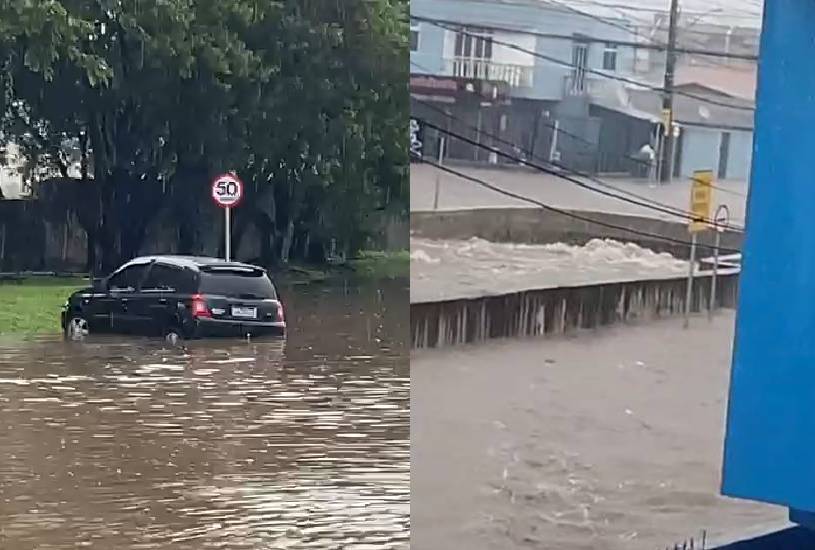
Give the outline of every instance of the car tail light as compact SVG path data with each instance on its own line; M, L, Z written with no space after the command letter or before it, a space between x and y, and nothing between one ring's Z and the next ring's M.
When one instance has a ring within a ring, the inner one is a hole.
M283 305L281 302L277 302L277 306L276 321L281 323L285 322L285 315Z
M211 318L212 314L203 296L198 294L192 296L192 314L194 318Z

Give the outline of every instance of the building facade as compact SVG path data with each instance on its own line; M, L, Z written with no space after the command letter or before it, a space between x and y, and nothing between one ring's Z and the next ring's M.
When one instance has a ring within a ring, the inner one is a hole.
M410 57L412 113L417 119L442 128L445 132L423 131L424 154L439 155L441 133L449 132L443 157L450 160L497 164L517 164L519 159L549 162L580 172L648 175L638 151L647 143L657 147L662 117L658 83L648 83L642 63L643 58L635 22L575 9L561 3L542 0L412 0L411 9ZM710 137L721 121L710 119L696 126L678 120L680 132L688 130L683 149L676 151L674 175L684 176L688 170L709 168ZM724 177L741 177L749 163L749 146L744 154L743 143L750 143L751 127L722 125L724 133L743 132L724 139L728 155L724 161ZM644 93L651 95L649 101L635 97ZM651 47L647 60L655 55Z
M624 20L608 22L583 16L563 7L535 0L414 0L411 4L411 60L413 111L420 118L432 120L474 141L507 151L508 155L553 160L580 170L603 171L603 161L620 165L608 167L622 171L629 167L619 152L633 153L648 141L652 116L643 116L632 121L625 117L625 136L634 136L630 143L613 142L616 151L602 151L600 138L604 131L604 109L592 107L592 95L608 86L597 71L621 76L633 76L635 56L634 47L618 45L632 38ZM498 156L465 141L452 139L447 152L450 158L480 162L513 163L513 159ZM456 82L467 81L457 96L444 99L417 91L417 83L428 77ZM498 92L491 97L466 92L480 88L477 81L486 82ZM620 123L614 113L606 125ZM451 114L446 116L438 112L440 108Z

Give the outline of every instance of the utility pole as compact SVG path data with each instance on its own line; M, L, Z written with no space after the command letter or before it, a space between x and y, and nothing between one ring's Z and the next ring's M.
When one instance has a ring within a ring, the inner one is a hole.
M679 15L679 0L671 0L671 5L666 56L666 68L664 78L663 105L664 137L661 152L660 174L659 178L661 182L666 183L671 181L673 169L674 140L673 129L674 83L677 54L676 50L677 30Z

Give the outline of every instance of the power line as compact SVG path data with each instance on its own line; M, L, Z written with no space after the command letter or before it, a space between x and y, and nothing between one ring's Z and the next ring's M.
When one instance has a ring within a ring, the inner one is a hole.
M441 114L446 117L459 122L471 129L483 135L513 147L519 147L524 153L567 171L572 170L565 166L535 155L533 151L477 127L469 123L447 111L429 102L414 97L413 100ZM538 123L561 134L591 146L597 146L595 142L589 140L582 136L570 132L540 119ZM710 184L711 188L719 191L746 199L747 194ZM623 158L651 169L651 163L624 153ZM599 184L604 185L643 200L652 200L634 193L614 187L596 178ZM427 73L433 72L411 59L410 64ZM671 207L657 201L651 201L657 204L668 207ZM592 174L585 174L586 178L593 178ZM698 181L691 176L690 181Z
M637 30L627 26L616 23L609 22L606 18L582 11L567 5L562 2L558 2L554 0L550 0L550 3L557 5L579 15L608 24L608 25L619 28L637 37L641 36L650 43L657 46L660 51L669 51L668 44L640 34ZM688 49L684 49L680 50L674 47L675 53L686 53L690 55L710 55L704 53L704 50ZM754 61L758 60L756 56L742 56L738 54L731 55L725 52L721 52L721 57L748 59ZM709 63L715 66L725 67L725 65L708 60ZM601 4L587 0L589 4L600 6Z
M570 182L589 191L638 206L693 221L700 221L710 224L715 224L714 220L698 217L689 212L667 205L656 205L648 199L637 200L618 195L611 192L588 185L571 175L565 175L556 171L528 161L476 141L446 129L422 119L417 119L428 127L476 147L487 150L497 155L531 167L539 171ZM736 232L743 232L744 228L727 224L718 224L724 228ZM604 186L624 192L601 180L597 180ZM582 177L587 177L586 175L567 169L565 170Z
M530 50L511 43L492 38L491 42L562 66L580 70L587 73L596 74L605 78L620 81L661 93L668 93L665 88L651 85L618 75L614 75L595 69L576 65L551 56ZM694 99L706 103L736 110L754 111L753 107L731 104L700 96L683 91L674 91L673 93ZM428 18L420 19L438 27L460 33L466 36L480 39L484 36L474 34L461 28L452 27Z
M667 45L650 39L650 43L579 35L580 40L586 42L601 43L657 51L667 51ZM479 23L478 27L488 30L509 32L549 39L575 41L577 36L555 33L548 33L522 29L515 29L488 24ZM731 53L720 51L677 47L676 52L691 55L697 55L749 61L757 61L757 55ZM439 23L459 27L467 27L465 23L453 20L430 18L412 14L410 19L431 24Z
M578 15L591 19L622 30L635 36L642 36L651 43L658 45L664 48L668 45L652 38L641 35L636 29L632 29L631 27L621 23L614 19L597 15L577 9L563 2L554 0L548 0L549 3L560 7ZM595 3L592 5L599 5L601 4Z
M436 106L431 103L414 97L413 100L455 121L460 122L471 129L483 135L513 147L519 147L524 153L564 170L569 171L590 179L601 185L606 186L639 199L653 202L658 205L673 208L669 205L663 204L626 190L617 188L589 174L582 174L565 166L535 155L533 151L513 142L504 139L496 135L478 128L447 111ZM591 141L582 136L572 133L554 125L541 120L539 123L550 129L579 141L588 145L594 146L598 144ZM746 194L710 184L711 188L719 191L746 199ZM624 158L651 169L651 163L629 155L623 155ZM426 72L432 72L425 67L411 60L412 65ZM698 181L691 176L690 181Z
M521 147L517 144L488 132L483 131L448 112L422 100L413 99L419 103L453 120L461 123L470 129L474 130L489 138L514 148L519 148L525 154L576 176L582 177L599 185L653 205L652 209L690 219L695 219L692 213L677 207L651 199L642 195L620 188L590 174L572 169L560 163L545 159L535 154L531 150ZM727 193L731 193L742 197L746 195L731 190L720 188L711 184L711 188ZM650 163L627 155L623 157L651 168ZM596 145L575 134L570 134L558 128L559 132L579 138L587 144ZM538 168L524 159L511 157L526 165L534 168ZM582 182L583 189L595 190ZM741 231L744 230L737 226L732 226L732 230ZM624 197L614 197L629 202ZM484 148L483 144L478 143L479 147ZM670 209L674 212L668 212L664 209ZM692 176L690 181L697 181ZM553 125L546 126L554 129ZM642 203L643 207L650 207Z
M560 7L570 12L590 19L595 20L612 27L617 28L636 36L640 36L638 32L630 27L617 21L579 10L564 3L553 0L549 0L549 4ZM658 44L658 43L649 38L645 38L653 43Z
M593 0L570 0L569 4L597 7L614 11L621 14L631 12L635 13L666 14L668 10L664 8L637 6L629 4L611 3L606 3ZM735 19L755 20L760 20L761 14L757 12L741 9L726 8L720 4L714 4L716 11L706 10L708 11L690 10L685 11L686 15L705 16L724 16ZM753 4L754 7L761 9L757 4Z
M581 214L552 206L527 196L506 190L491 183L435 162L422 159L422 162L443 171L479 185L485 188L508 197L537 206L543 209L574 219L603 227L684 246L689 247L693 246L691 242L663 235L590 218ZM739 253L739 250L723 247L718 247L719 252ZM717 247L704 244L697 244L697 246L716 251Z

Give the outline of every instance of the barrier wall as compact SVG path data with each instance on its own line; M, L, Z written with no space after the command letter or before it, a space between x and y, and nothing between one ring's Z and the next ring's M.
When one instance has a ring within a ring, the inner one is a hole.
M584 329L590 329L622 323L660 318L683 313L685 305L687 279L664 279L660 280L646 280L566 288L535 290L480 298L411 304L411 345L412 349L433 348L486 341L490 339L564 334ZM735 306L738 288L738 274L730 274L717 278L717 306L731 308ZM708 308L711 278L708 274L695 279L692 296L692 311L701 311Z

